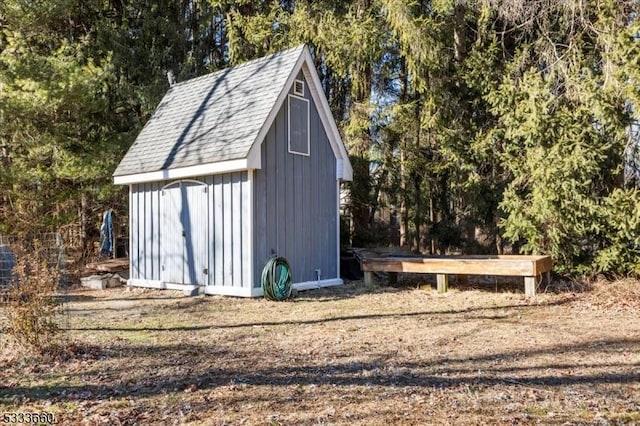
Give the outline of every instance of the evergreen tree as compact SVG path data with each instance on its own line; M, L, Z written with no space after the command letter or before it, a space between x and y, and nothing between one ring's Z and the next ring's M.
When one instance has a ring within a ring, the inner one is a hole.
M351 242L357 245L398 243L420 252L501 252L509 242L513 251L552 254L558 271L578 276L600 272L614 274L639 273L640 221L638 115L640 99L639 4L633 0L539 0L396 0L308 1L189 0L181 2L137 0L42 2L4 0L0 10L0 232L56 229L62 225L80 222L87 228L100 210L110 207L126 212L126 189L111 186L111 173L168 88L168 70L180 81L303 43L310 46L325 94L350 152L356 175L350 189ZM396 220L399 233L380 232Z

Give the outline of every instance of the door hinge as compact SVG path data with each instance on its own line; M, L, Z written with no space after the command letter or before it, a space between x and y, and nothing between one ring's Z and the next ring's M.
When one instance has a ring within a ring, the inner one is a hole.
M203 274L208 275L208 268L204 268L203 270Z

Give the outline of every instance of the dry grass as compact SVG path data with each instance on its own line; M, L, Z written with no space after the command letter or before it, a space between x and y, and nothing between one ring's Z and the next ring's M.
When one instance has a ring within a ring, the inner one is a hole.
M295 300L283 303L216 297L184 298L179 292L140 290L79 291L70 294L64 323L78 345L71 359L44 361L15 352L5 343L0 364L0 402L3 411L50 411L64 424L382 424L640 424L640 291L638 282L596 283L588 293L541 294L535 301L527 301L520 292L502 288L456 289L443 296L414 282L405 288L364 288L361 283L297 294Z

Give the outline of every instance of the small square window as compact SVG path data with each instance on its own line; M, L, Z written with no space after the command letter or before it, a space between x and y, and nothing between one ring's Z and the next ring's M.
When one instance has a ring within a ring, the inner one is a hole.
M293 89L294 94L300 96L304 96L304 81L300 80L295 80L294 83L294 91Z

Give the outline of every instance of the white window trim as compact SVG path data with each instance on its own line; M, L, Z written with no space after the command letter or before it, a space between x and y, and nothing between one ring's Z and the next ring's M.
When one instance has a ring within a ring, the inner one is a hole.
M299 96L304 97L305 89L305 87L304 80L296 79L295 81L294 79L293 90L293 94ZM302 90L300 91L296 90L299 83Z
M305 98L293 95L289 95L288 98L288 153L305 156L310 156L310 109L309 100ZM301 152L295 151L291 149L291 106L290 106L292 97L293 98L307 102L307 148L306 152Z

